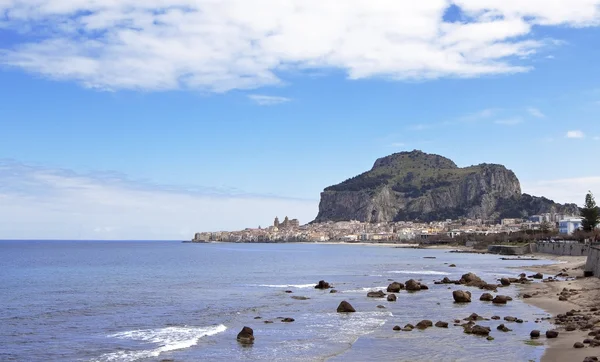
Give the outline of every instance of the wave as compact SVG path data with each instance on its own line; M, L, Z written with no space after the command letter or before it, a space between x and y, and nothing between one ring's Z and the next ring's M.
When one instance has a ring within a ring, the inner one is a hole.
M397 274L408 274L429 275L450 275L450 273L446 272L433 271L429 270L423 270L417 271L413 270L411 271L403 270L400 270L396 271L388 271L388 273Z
M315 286L317 284L314 283L310 284L279 284L275 285L263 284L257 286L261 287L278 288L310 288Z
M96 359L91 360L94 362L110 362L114 361L125 362L131 362L146 358L159 357L160 353L188 348L196 345L201 338L224 332L228 328L223 325L208 327L171 327L156 329L138 330L122 332L108 335L109 338L114 338L123 340L138 341L158 345L152 349L132 351L121 351L105 354Z

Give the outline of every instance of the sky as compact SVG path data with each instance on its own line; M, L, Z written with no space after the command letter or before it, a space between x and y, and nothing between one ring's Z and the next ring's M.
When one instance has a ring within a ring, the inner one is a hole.
M415 149L446 156L462 166L484 163L503 164L517 174L526 193L581 205L588 190L600 192L600 45L600 0L412 0L277 0L0 0L0 239L190 239L196 231L231 230L270 225L275 216L297 218L304 224L315 219L320 191L371 168L377 157Z

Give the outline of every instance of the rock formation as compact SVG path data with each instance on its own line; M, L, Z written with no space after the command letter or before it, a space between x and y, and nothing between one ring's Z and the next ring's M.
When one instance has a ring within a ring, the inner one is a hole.
M487 164L460 168L452 161L439 155L427 154L417 150L410 152L402 152L378 159L371 170L333 186L327 187L321 194L319 212L314 222L341 221L357 220L363 222L383 222L417 220L426 221L465 218L489 220L503 218L523 217L551 211L570 214L579 214L576 205L559 205L548 199L535 197L522 193L519 181L514 173L501 165Z

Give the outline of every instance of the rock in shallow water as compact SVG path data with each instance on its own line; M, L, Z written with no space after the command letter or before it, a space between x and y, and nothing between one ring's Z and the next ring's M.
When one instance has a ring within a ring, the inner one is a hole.
M324 281L325 280L320 280L315 287L315 289L329 289L331 287L329 283Z
M458 290L454 290L456 291L453 291L453 297L455 302L458 303L467 303L471 302L471 293L467 291Z
M349 313L356 312L356 311L352 305L346 301L342 301L339 305L337 309L337 312L340 313Z
M249 327L245 326L244 326L237 336L237 341L243 344L250 344L254 343L255 338L253 334L253 329Z
M383 291L379 290L379 291L372 292L368 292L367 295L367 297L374 298L382 298L386 296L386 295Z

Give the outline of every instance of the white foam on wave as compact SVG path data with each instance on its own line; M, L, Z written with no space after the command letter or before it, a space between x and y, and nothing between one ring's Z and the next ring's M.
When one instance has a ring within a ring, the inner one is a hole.
M108 337L125 340L137 341L155 344L155 348L146 350L128 351L121 351L105 354L96 359L92 359L93 362L111 362L115 361L124 362L131 362L147 358L158 357L161 353L171 351L189 348L197 344L199 340L203 337L214 335L225 331L227 327L223 325L208 327L171 327L156 329L138 330L122 332L109 335Z
M314 288L316 284L312 283L314 284L281 284L273 285L265 284L257 285L260 287L279 288L309 288L313 287Z
M388 271L388 273L395 274L405 274L432 275L450 275L450 273L446 272L435 271L427 270L409 270L411 271L405 270L399 270L395 271Z

